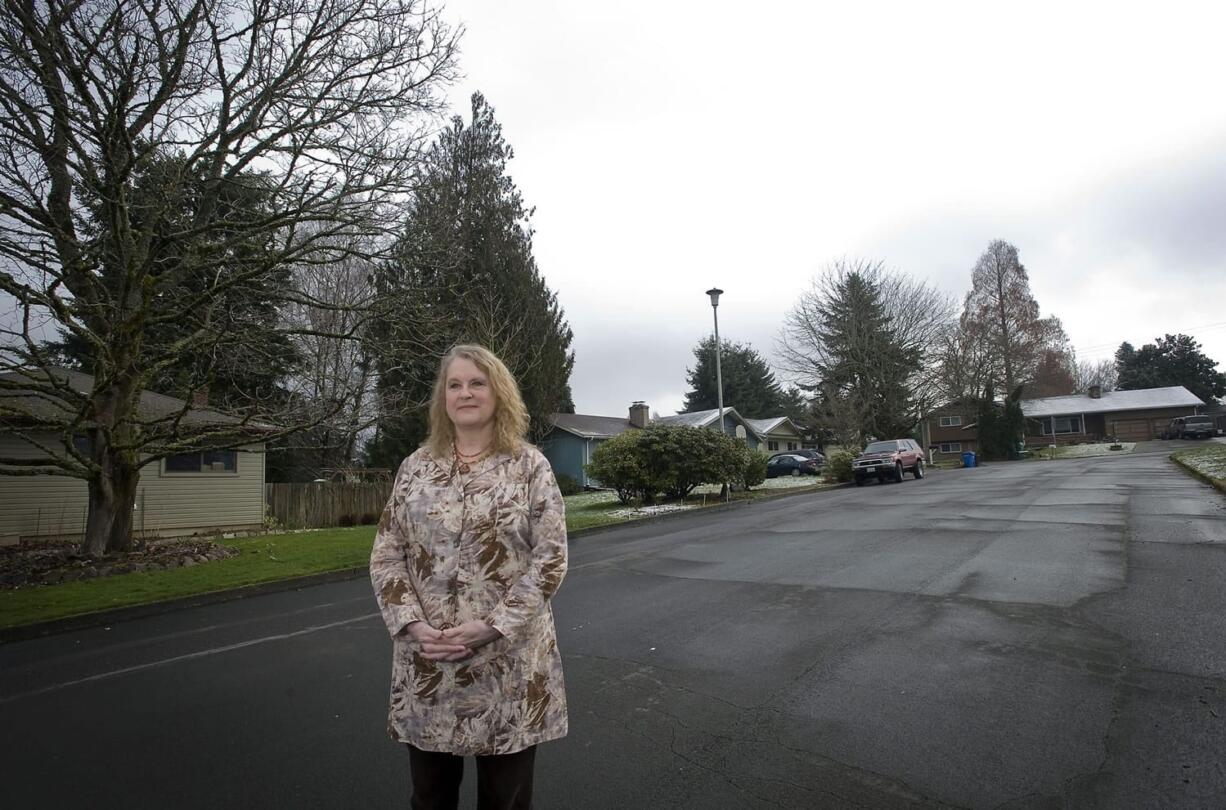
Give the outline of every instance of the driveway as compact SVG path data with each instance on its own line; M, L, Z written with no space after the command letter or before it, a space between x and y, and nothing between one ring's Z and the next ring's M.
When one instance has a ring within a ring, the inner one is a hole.
M1226 497L1184 475L1158 451L1116 457L1011 463L933 473L922 481L844 489L589 536L573 544L571 571L555 602L571 705L571 735L539 752L538 808L993 807L1216 807L1226 789ZM72 800L92 806L404 807L407 776L403 753L381 736L390 651L364 582L351 581L0 648L6 806L60 807Z

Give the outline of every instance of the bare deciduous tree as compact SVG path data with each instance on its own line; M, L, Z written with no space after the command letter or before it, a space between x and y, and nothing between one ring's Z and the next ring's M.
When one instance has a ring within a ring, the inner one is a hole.
M1115 390L1118 380L1118 374L1114 359L1106 358L1095 361L1085 359L1077 360L1074 367L1074 375L1076 391L1085 393L1093 386L1099 386L1104 393Z
M261 348L289 336L351 341L362 332L357 320L327 323L270 317L262 330L249 318L237 332L229 328L236 302L263 295L272 314L294 307L321 312L351 308L287 281L288 270L342 268L348 260L376 261L402 216L428 122L442 105L437 90L454 76L458 32L421 0L96 0L5 1L0 36L0 290L12 298L16 317L0 338L0 429L17 434L39 452L0 459L0 473L71 475L89 483L86 546L93 554L130 547L132 507L141 467L168 456L205 447L237 447L257 421L274 437L334 417L355 402L335 389L249 391L236 420L190 419L187 405L172 413L148 413L139 406L142 389L190 356L195 360L190 384L207 385L216 358L241 346L257 364ZM49 321L88 358L93 388L83 392L66 383L42 340L39 321ZM74 448L74 436L87 436L87 450Z
M963 401L981 398L990 378L990 356L983 345L957 323L948 326L939 339L936 349L939 397L942 403Z
M989 356L988 381L998 391L1014 391L1017 385L1033 379L1045 350L1066 350L1068 342L1060 321L1056 317L1040 318L1039 306L1030 291L1027 271L1020 261L1017 248L1001 240L994 240L979 258L972 272L972 289L967 295L960 324L968 340L975 342Z

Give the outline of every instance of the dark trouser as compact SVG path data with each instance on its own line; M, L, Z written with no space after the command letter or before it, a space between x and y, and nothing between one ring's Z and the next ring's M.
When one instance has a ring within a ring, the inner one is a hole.
M535 746L513 754L476 756L478 799L478 810L529 810L531 805L535 750ZM463 757L445 753L424 751L408 745L413 789L411 799L411 810L454 810L458 807L459 789L463 775L464 764Z

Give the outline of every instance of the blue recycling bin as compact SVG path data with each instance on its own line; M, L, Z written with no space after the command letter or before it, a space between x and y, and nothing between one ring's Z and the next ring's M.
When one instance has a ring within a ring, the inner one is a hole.
M976 454L972 451L967 451L962 453L962 457L963 467L968 468L978 467L977 466Z

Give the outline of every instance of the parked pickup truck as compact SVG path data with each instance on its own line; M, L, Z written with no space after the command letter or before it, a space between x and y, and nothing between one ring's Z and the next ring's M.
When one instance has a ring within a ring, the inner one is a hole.
M1180 439L1211 438L1215 433L1215 427L1209 416L1188 416L1174 418L1160 436L1164 439Z
M866 447L863 452L852 461L852 470L856 486L862 486L869 477L874 477L881 483L891 480L902 483L904 471L910 471L917 480L924 477L923 451L916 442L910 439L874 441Z

